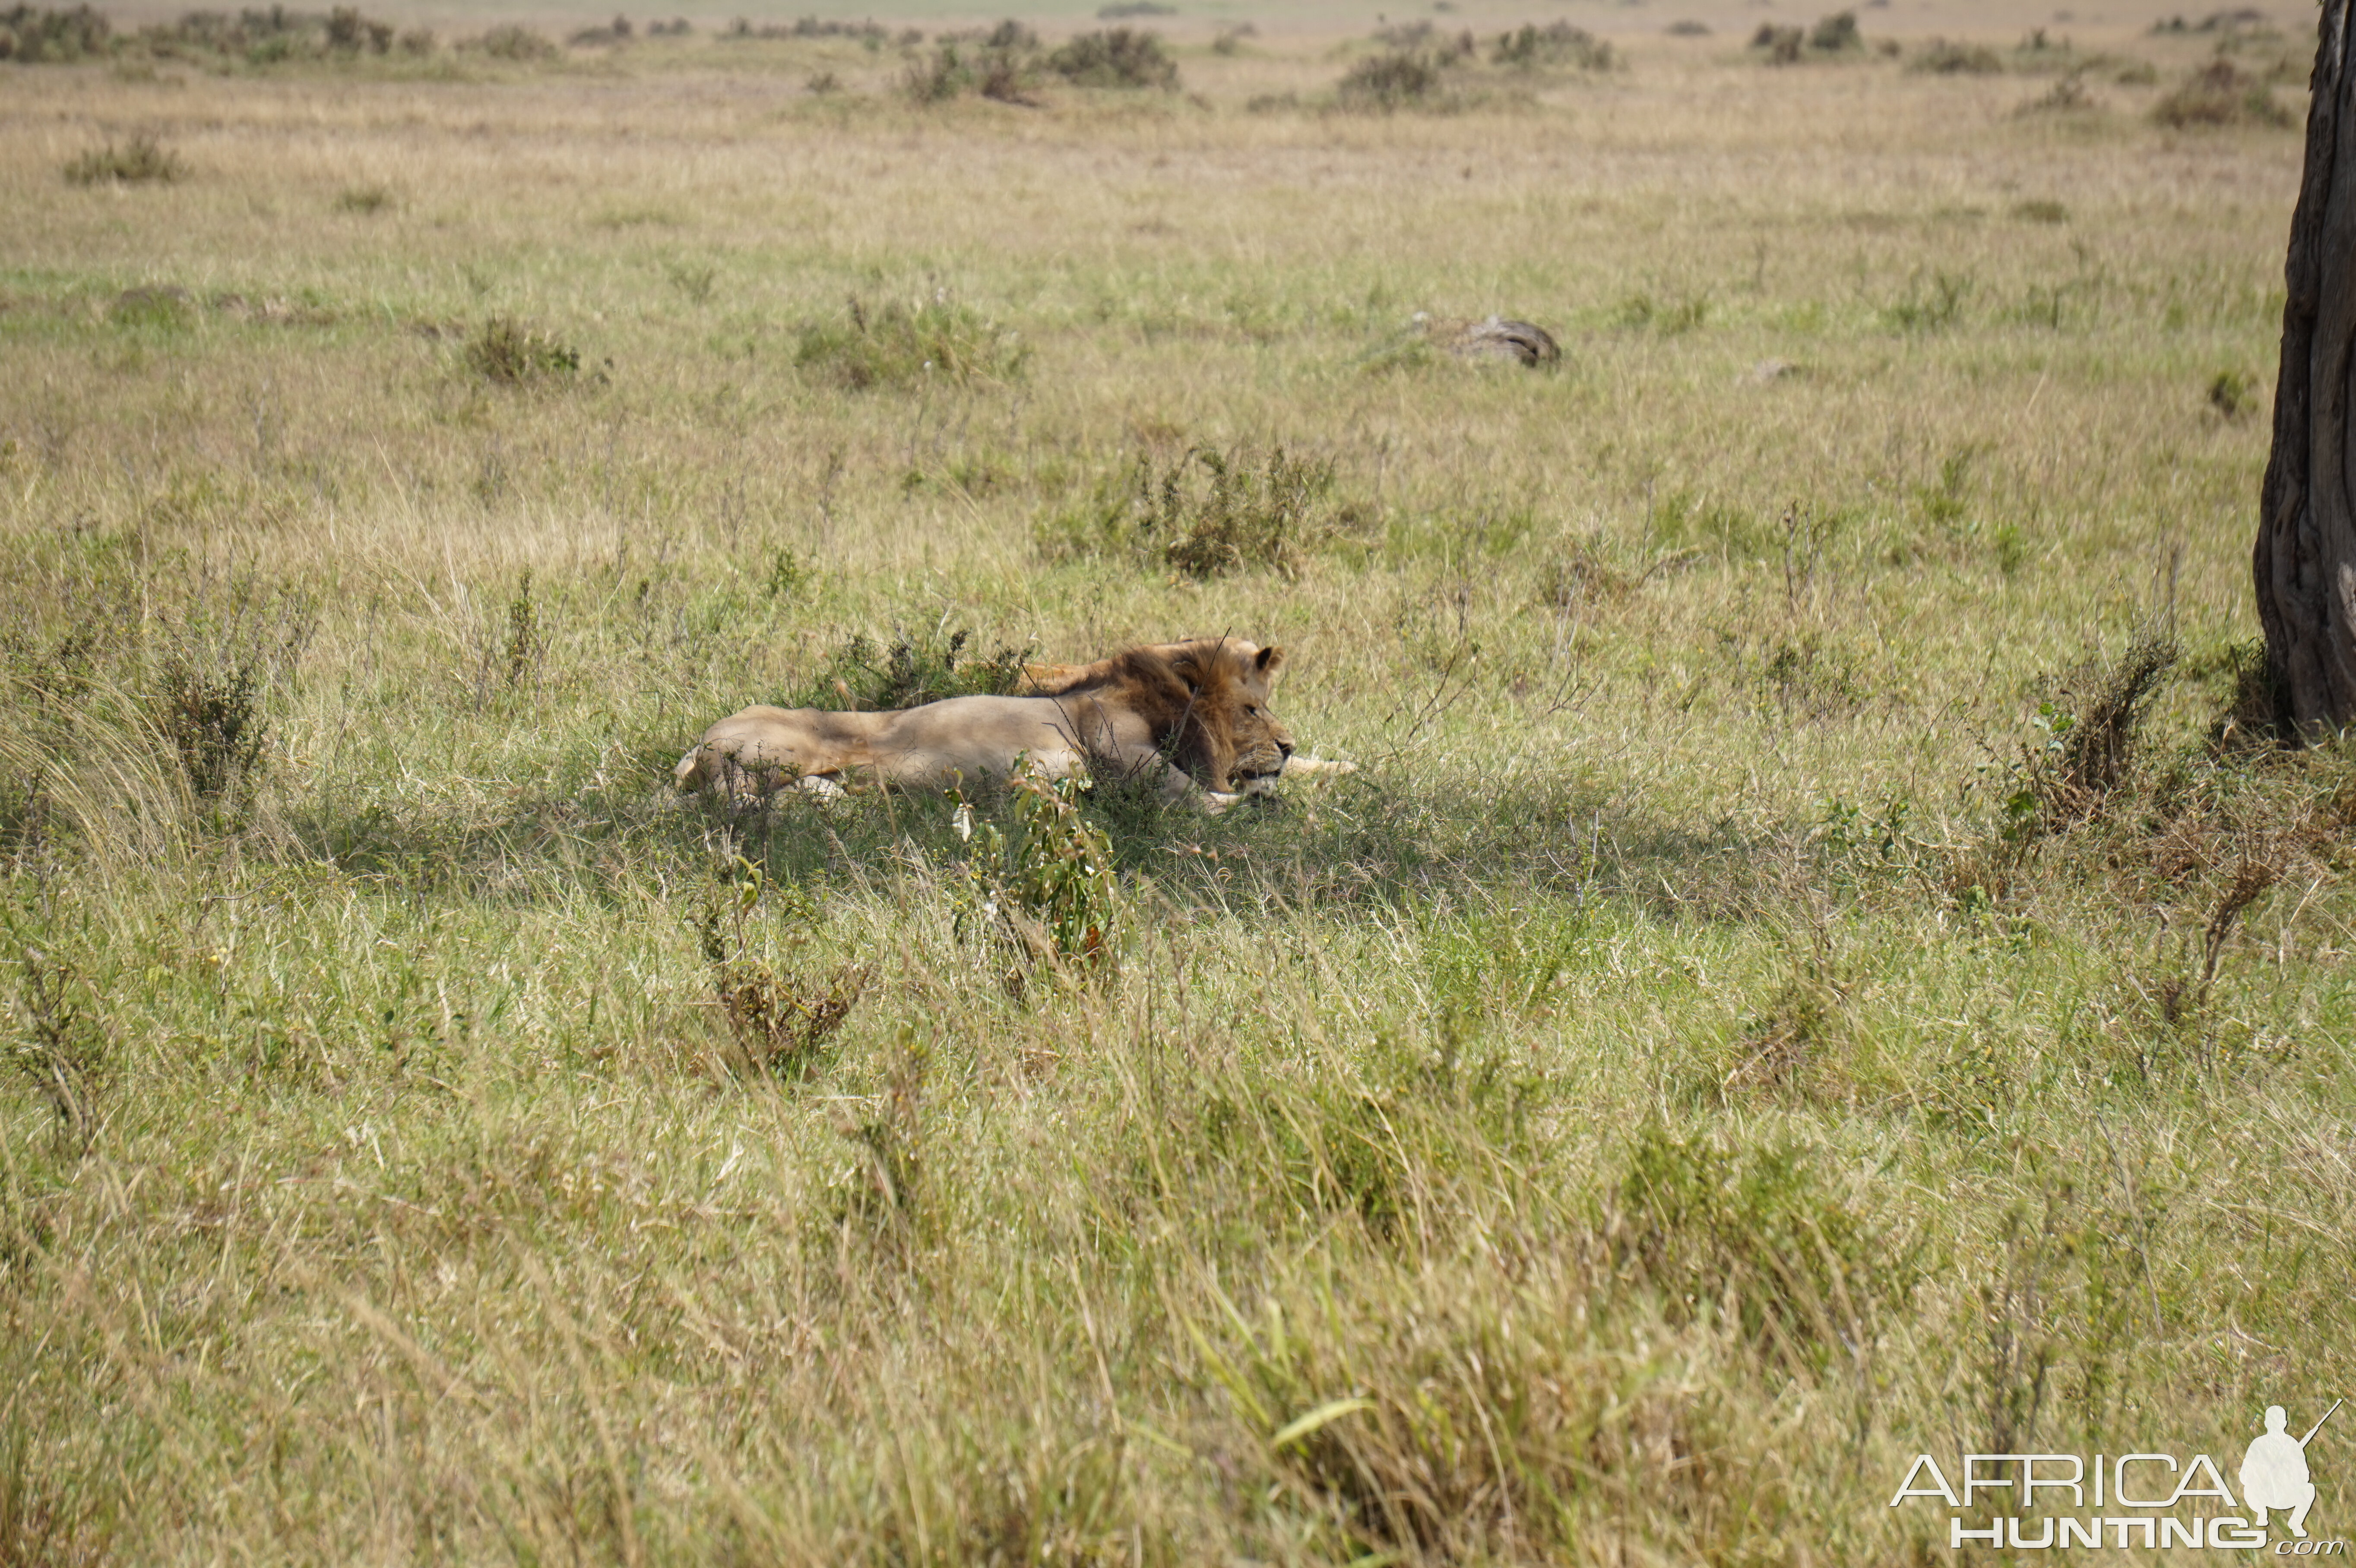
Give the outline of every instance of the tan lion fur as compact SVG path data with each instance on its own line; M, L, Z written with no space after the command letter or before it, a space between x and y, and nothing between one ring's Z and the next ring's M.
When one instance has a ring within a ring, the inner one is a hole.
M1021 760L1050 778L1087 770L1109 778L1156 778L1173 795L1197 792L1215 808L1273 784L1292 752L1291 738L1266 706L1267 691L1282 662L1282 652L1226 638L1136 648L1085 667L1055 667L1053 695L967 697L891 712L866 713L751 707L714 724L678 764L674 779L682 792L717 785L740 801L751 802L789 786L827 794L861 782L937 790L1011 774Z

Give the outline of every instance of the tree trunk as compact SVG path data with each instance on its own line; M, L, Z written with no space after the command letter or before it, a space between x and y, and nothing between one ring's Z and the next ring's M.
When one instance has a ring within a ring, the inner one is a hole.
M2350 379L2356 365L2356 105L2351 104L2350 0L2321 0L2319 45L2312 80L2304 174L2288 241L2286 304L2272 452L2263 485L2253 572L2280 722L2290 735L2314 741L2356 725L2356 476L2350 465L2356 453L2356 389Z
M2356 450L2350 375L2356 360L2356 112L2349 99L2349 0L2322 0L2323 25L2307 120L2307 168L2291 223L2286 300L2283 304L2283 368L2274 394L2274 445L2260 498L2252 575L2257 580L2257 618L2266 625L2266 670L2274 680L2276 715L2288 737L2318 741L2356 723L2356 475L2348 469Z

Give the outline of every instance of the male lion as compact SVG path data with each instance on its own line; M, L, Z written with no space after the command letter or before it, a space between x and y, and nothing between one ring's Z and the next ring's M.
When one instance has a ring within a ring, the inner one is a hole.
M1281 651L1223 638L1138 648L1085 667L1048 667L1053 695L962 697L904 710L867 713L752 706L713 725L674 771L682 792L716 784L747 805L787 786L832 795L853 780L937 790L1012 773L1020 758L1049 778L1089 769L1102 776L1155 778L1172 796L1197 792L1213 811L1271 786L1293 752L1291 737L1267 709L1267 692L1282 661Z

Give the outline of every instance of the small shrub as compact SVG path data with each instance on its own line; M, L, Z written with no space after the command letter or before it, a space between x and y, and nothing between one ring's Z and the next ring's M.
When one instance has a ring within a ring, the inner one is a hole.
M903 78L903 92L919 103L941 103L969 91L1001 102L1031 105L1028 90L1036 80L1042 69L1039 39L1028 27L1010 19L982 35L942 35L929 59L912 61Z
M892 710L958 697L1012 694L1023 679L1023 650L1002 645L986 659L967 653L973 634L961 628L948 635L897 632L887 647L880 648L864 635L853 635L830 659L812 680L802 705L830 707L843 704L862 712ZM792 581L799 581L802 567L795 561Z
M1176 15L1177 7L1155 0L1117 0L1117 2L1099 6L1096 14L1098 19L1113 20Z
M1910 281L1909 293L1882 310L1883 323L1892 330L1909 333L1937 331L1952 327L1959 322L1967 301L1977 286L1969 276L1936 272L1926 280L1919 275Z
M809 77L805 83L805 90L815 95L821 96L830 95L842 90L842 82L837 74L830 70L820 70Z
M1279 445L1261 457L1244 446L1221 453L1197 445L1162 469L1145 453L1119 477L1101 486L1087 507L1043 527L1041 543L1050 553L1080 555L1129 553L1201 580L1244 569L1269 569L1288 576L1297 571L1301 552L1319 531L1334 480L1332 464L1291 457Z
M1655 299L1651 293L1641 292L1622 299L1614 314L1617 325L1636 330L1651 329L1665 336L1677 336L1701 328L1707 322L1710 304L1708 290L1666 300Z
M1247 22L1222 29L1215 37L1212 46L1213 52L1223 57L1231 57L1240 52L1245 39L1257 36L1257 28L1253 24Z
M2000 74L2004 69L2003 61L1995 50L1985 46L1933 38L1907 61L1907 69L1928 74L1953 75Z
M2099 111L2102 106L2085 89L2082 73L2073 71L2059 78L2046 92L2021 104L2017 112L2024 116L2045 114L2081 114Z
M545 650L547 638L531 590L531 574L528 567L521 574L516 597L509 604L507 640L504 647L506 684L510 690L520 689L530 681Z
M219 816L230 816L252 792L273 743L268 701L297 667L316 629L316 616L306 602L237 583L219 604L201 601L168 632L157 668L154 699L155 719L198 804Z
M1712 36L1712 30L1708 25L1693 19L1681 19L1667 26L1664 30L1668 36L1682 37L1697 37Z
M1617 59L1612 45L1567 22L1557 21L1545 28L1526 24L1518 29L1500 35L1490 51L1493 63L1527 69L1564 66L1596 71L1612 69Z
M573 47L610 47L631 42L635 31L626 16L616 15L609 24L578 30L566 40Z
M1029 352L1012 332L1001 328L964 305L937 292L932 299L909 307L894 301L872 311L853 295L844 321L806 325L799 330L795 364L851 390L902 386L932 376L964 384L1010 381L1020 375Z
M1006 942L1024 962L1098 966L1110 960L1118 908L1108 837L1081 816L1077 802L1092 784L1084 775L1050 781L1027 769L1009 781L1016 828L1011 842L994 824L979 820L960 798L954 821L969 848L959 928ZM1010 990L1020 990L1019 971L1007 976Z
M572 377L579 371L580 352L544 333L505 315L490 317L466 345L464 360L471 370L497 385L523 387Z
M145 133L136 133L120 147L111 141L102 147L86 151L65 165L64 173L70 182L86 186L106 183L133 184L177 182L189 173L184 162Z
M2064 678L2061 692L2041 703L2030 721L2043 739L2024 748L2020 760L2009 770L2001 838L2019 846L2095 817L2114 791L2127 780L2141 722L2179 662L2180 648L2173 637L2149 629L2136 634L2117 661L2083 666Z
M86 1143L95 1127L99 1096L112 1075L112 1041L94 1013L98 992L72 965L48 946L20 939L17 954L20 976L16 1019L23 1032L0 1045L0 1057L34 1083L36 1090L50 1102L64 1127Z
M1749 48L1762 53L1770 64L1789 64L1800 61L1805 43L1805 34L1797 27L1762 23L1751 38Z
M2228 368L2218 372L2209 385L2207 396L2211 406L2228 420L2236 419L2256 408L2260 400L2258 389L2248 377L2237 370Z
M390 188L380 184L362 187L348 187L338 193L335 204L337 210L359 215L372 215L383 210L393 203L393 196Z
M168 330L181 329L189 324L194 307L187 291L172 286L134 288L122 292L109 306L108 320L116 326Z
M1807 42L1811 49L1824 53L1860 51L1864 46L1855 13L1843 11L1821 17L1810 31Z
M2158 981L2152 988L2162 1023L2183 1029L2205 1019L2218 968L2233 933L2247 910L2282 877L2282 868L2272 860L2253 857L2245 851L2236 867L2233 879L2222 893L2201 934L2201 963L2196 976L2171 976Z
M2275 101L2269 84L2220 57L2208 62L2155 104L2150 113L2157 123L2171 128L2229 128L2240 126L2286 127L2293 123L2294 115Z
M2046 224L2060 224L2067 221L2069 215L2066 206L2058 200L2040 198L2019 202L2012 209L2012 216L2027 221Z
M509 24L491 28L473 40L466 48L493 59L519 63L541 61L556 59L560 52L556 45L540 33L519 25Z
M389 53L395 36L395 28L389 25L368 18L354 7L336 7L330 12L325 27L326 44L331 51L354 55L363 51L380 56Z
M818 1063L826 1044L843 1027L872 978L866 966L849 963L824 973L790 965L781 965L748 955L744 930L746 919L770 888L763 869L739 859L731 875L709 895L697 924L700 948L711 973L715 1003L727 1028L733 1051L727 1064L740 1074L792 1079L806 1078ZM809 943L817 910L796 891L790 896L787 942L796 947Z
M1442 83L1441 64L1428 54L1413 49L1395 49L1360 60L1346 72L1337 86L1337 99L1344 107L1384 112L1425 105L1436 96Z
M1104 88L1175 90L1179 84L1178 68L1156 34L1123 27L1078 34L1048 56L1048 68L1076 86Z

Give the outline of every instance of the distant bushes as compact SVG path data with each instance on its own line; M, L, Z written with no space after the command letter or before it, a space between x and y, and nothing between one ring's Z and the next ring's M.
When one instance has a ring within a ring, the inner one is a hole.
M1179 84L1178 66L1157 34L1126 27L1082 32L1049 52L1035 33L1024 25L1009 19L985 34L942 35L929 57L912 62L903 80L904 91L918 102L940 102L969 93L1005 102L1032 103L1032 91L1052 75L1072 85L1089 88L1175 90Z
M1344 107L1387 112L1403 107L1420 106L1431 101L1441 88L1444 60L1419 49L1394 49L1357 61L1344 75L1336 87L1337 101Z
M1567 22L1558 21L1545 27L1528 24L1498 36L1489 54L1493 63L1529 69L1567 66L1586 70L1610 70L1618 61L1612 45Z
M1907 61L1907 69L1922 73L1948 75L1969 74L1998 74L2004 69L2003 60L1994 50L1985 46L1933 38Z
M2152 109L2153 120L2170 128L2255 126L2285 128L2294 123L2294 115L2275 101L2269 84L2221 57L2207 62L2162 98Z
M889 29L873 21L849 22L805 16L790 24L755 25L740 16L717 36L725 40L737 41L848 37L872 48L879 48L893 37ZM921 42L923 35L913 28L901 35L901 41L910 45Z
M1048 68L1074 85L1098 88L1175 90L1179 84L1178 68L1156 34L1125 27L1079 33L1048 56Z
M1425 21L1380 28L1374 37L1386 48L1356 61L1334 86L1334 106L1345 111L1390 112L1405 109L1456 109L1480 100L1479 73L1459 76L1459 68L1477 65L1484 51L1470 29L1445 35ZM1611 45L1581 28L1560 21L1543 27L1528 25L1496 35L1485 50L1489 65L1525 73L1564 69L1600 72L1616 68L1620 59Z
M110 20L85 4L68 9L39 9L23 5L0 13L0 59L24 63L69 63L108 53L112 33Z
M322 12L296 11L282 5L237 12L190 11L175 21L141 27L134 32L118 31L104 15L83 4L69 9L20 6L0 12L0 61L70 64L87 59L129 56L263 66L294 61L342 61L371 57L430 55L438 46L433 32L423 27L403 31L347 5ZM518 29L499 28L485 39ZM542 39L547 54L555 50Z
M492 28L462 47L493 59L519 63L526 63L553 59L559 52L554 43L534 30L516 25L507 25Z
M1812 53L1821 58L1861 51L1865 45L1854 12L1843 11L1822 17L1810 28L1763 22L1750 38L1750 48L1763 54L1770 64L1794 64Z
M942 35L929 57L913 61L903 77L903 91L918 103L942 102L969 92L1001 102L1030 103L1030 89L1037 83L1041 71L1039 37L1032 29L1010 18L985 34Z

